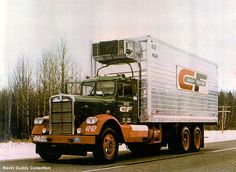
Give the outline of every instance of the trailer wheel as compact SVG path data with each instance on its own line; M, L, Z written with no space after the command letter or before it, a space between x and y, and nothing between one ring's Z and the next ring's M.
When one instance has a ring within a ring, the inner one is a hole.
M191 141L191 137L190 133L189 128L185 126L186 127L183 127L180 133L179 138L180 139L179 142L179 151L183 153L185 153L189 151L190 149Z
M95 160L104 163L110 163L114 161L117 157L118 151L118 141L117 136L115 132L112 128L108 127L106 127L102 132L98 139L98 142L93 152L93 157L94 155Z
M198 151L200 150L201 146L202 138L202 134L201 130L198 126L194 128L192 135L192 141L193 139L192 146L192 150L197 152Z
M50 162L54 162L58 160L61 156L61 154L54 153L42 152L44 153L39 153L40 157L46 161Z

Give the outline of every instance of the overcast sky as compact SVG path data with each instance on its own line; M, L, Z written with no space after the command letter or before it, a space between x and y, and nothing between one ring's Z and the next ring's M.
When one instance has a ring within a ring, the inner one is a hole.
M149 35L162 40L189 52L195 54L211 61L219 65L219 89L236 90L236 11L236 1L232 0L199 0L195 1L183 0L88 0L22 0L18 1L12 0L0 0L0 88L7 80L7 75L12 72L17 59L23 55L29 57L31 65L36 65L43 51L47 49L54 49L59 43L61 38L67 40L71 55L82 69L83 75L90 74L90 45L91 41L125 38L139 37Z

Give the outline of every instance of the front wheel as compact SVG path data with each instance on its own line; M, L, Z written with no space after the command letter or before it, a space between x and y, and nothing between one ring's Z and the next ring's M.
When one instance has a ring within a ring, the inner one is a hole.
M93 152L93 155L96 160L100 162L106 163L110 163L114 161L117 157L118 151L118 142L117 135L113 129L109 127L106 127L102 132L97 141L98 142Z

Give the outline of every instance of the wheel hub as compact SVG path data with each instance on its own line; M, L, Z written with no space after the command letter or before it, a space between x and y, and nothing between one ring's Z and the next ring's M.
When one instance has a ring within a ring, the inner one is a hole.
M104 139L103 148L105 153L107 157L112 157L114 155L115 151L115 143L116 145L115 140L113 136L114 135L108 134L107 134Z

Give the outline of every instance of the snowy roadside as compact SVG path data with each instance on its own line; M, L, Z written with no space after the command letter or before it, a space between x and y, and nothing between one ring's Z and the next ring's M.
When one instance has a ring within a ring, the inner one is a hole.
M35 144L24 142L10 142L6 143L0 143L0 161L12 160L21 159L39 158L39 155L35 153ZM222 133L221 131L205 131L205 143L216 142L232 140L236 140L236 130L227 130ZM126 147L123 143L118 150L122 151L126 150Z

